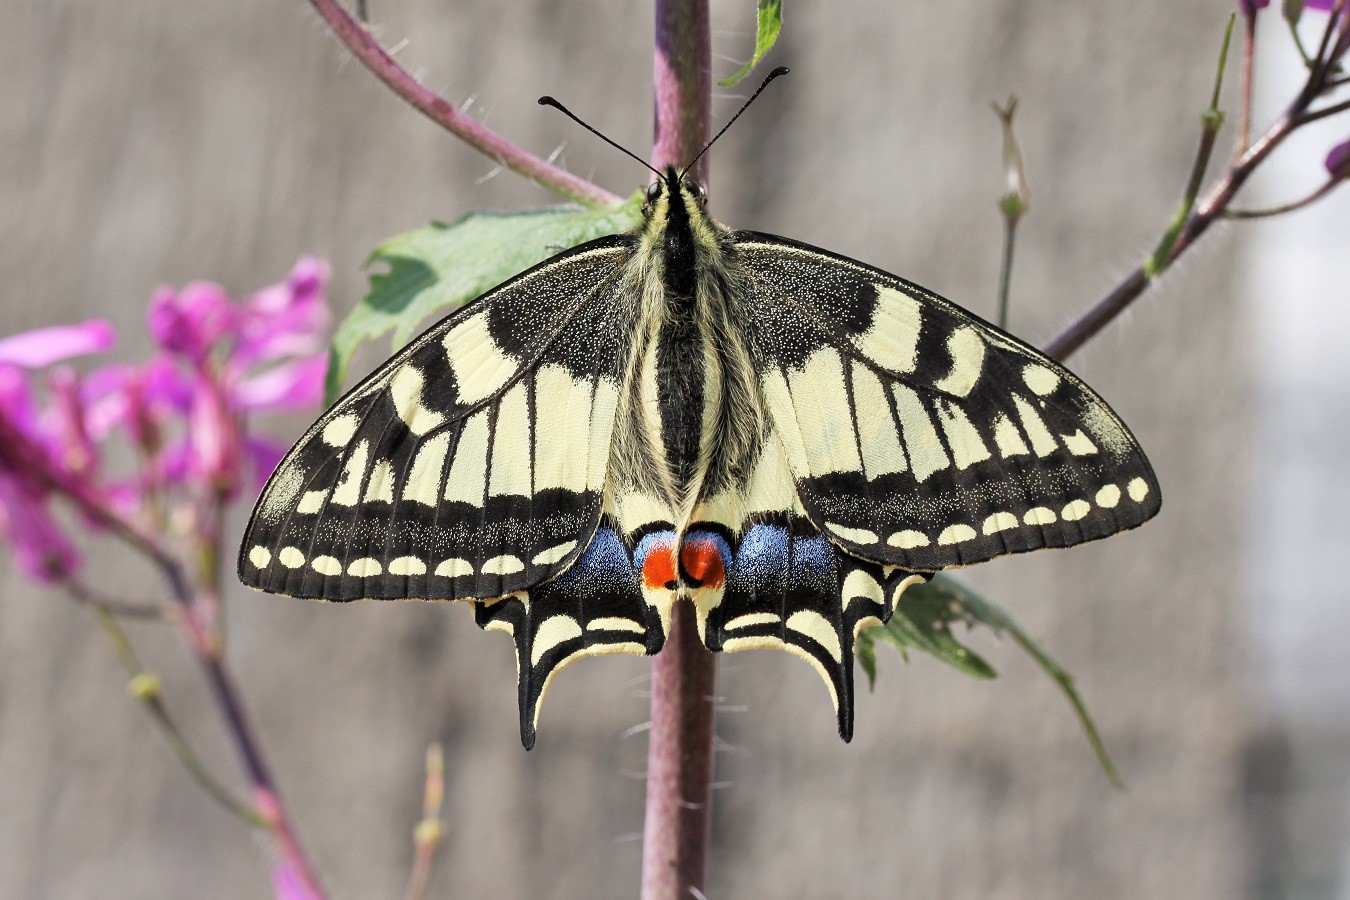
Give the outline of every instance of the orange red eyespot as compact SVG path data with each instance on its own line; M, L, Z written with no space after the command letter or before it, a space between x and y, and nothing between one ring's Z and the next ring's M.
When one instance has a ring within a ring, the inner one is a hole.
M693 538L685 541L681 551L681 560L685 572L702 587L715 588L722 586L725 580L725 565L720 547L714 540Z
M666 540L652 543L648 548L642 563L642 577L645 586L650 589L659 589L671 587L677 580L677 575L673 550L673 541Z

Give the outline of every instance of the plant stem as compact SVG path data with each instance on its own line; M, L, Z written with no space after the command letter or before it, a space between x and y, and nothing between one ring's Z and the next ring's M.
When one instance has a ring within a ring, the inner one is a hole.
M444 753L441 744L434 743L427 747L423 815L414 830L414 863L406 896L407 900L424 900L430 883L438 847L445 833L445 825L442 819L442 811L444 796Z
M420 112L496 162L555 193L588 207L615 207L623 202L621 198L528 152L464 113L421 83L394 60L380 45L368 28L351 16L337 0L310 0L311 5L328 24L338 39L377 77Z
M1321 109L1305 112L1300 118L1298 122L1300 126L1349 110L1350 110L1350 99Z
M1288 135L1295 125L1287 112L1250 148L1238 164L1229 169L1190 216L1177 234L1165 259L1154 256L1131 272L1122 282L1063 332L1043 347L1048 356L1063 361L1109 324L1149 287L1154 279L1171 264L1223 214L1234 196L1250 176L1252 172Z
M201 788L227 810L251 826L262 827L268 825L257 812L236 798L209 772L188 743L167 709L159 692L157 679L146 671L135 652L128 636L105 605L84 595L83 588L72 582L67 586L77 600L90 606L113 647L117 656L132 677L132 694L144 704L161 731L175 756Z
M1010 287L1015 248L1015 234L1021 218L1029 207L1030 193L1026 182L1022 153L1015 129L1015 117L1018 101L1017 95L1012 95L1005 106L991 104L1001 123L1003 135L1003 155L1006 189L999 202L999 207L1004 219L1004 240L999 282L997 324L1001 328L1007 328L1009 309Z
M692 605L680 600L674 606L665 647L652 661L651 711L641 893L643 900L682 900L696 893L701 896L705 885L710 821L713 758L715 658L701 643ZM687 163L701 149L709 130L711 91L711 42L707 0L657 0L655 12L656 46L654 64L655 137L652 163L656 168ZM705 156L693 177L707 184L707 160Z
M1175 259L1221 215L1252 171L1294 127L1291 113L1297 109L1297 103L1233 164L1198 208L1196 202L1212 153L1215 140L1223 122L1223 114L1218 107L1223 75L1234 19L1230 16L1217 69L1210 107L1202 114L1202 134L1181 204L1154 252L1103 299L1044 348L1047 355L1060 360L1065 359L1127 308Z

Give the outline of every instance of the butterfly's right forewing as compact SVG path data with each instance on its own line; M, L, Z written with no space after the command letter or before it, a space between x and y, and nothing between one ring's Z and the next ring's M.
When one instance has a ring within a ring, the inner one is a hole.
M1122 422L1090 387L1045 355L936 295L887 273L825 251L769 235L739 233L735 251L748 276L745 318L765 400L791 468L799 499L817 527L835 543L863 558L922 572L971 564L1009 553L1081 543L1135 527L1158 512L1160 491L1146 457Z

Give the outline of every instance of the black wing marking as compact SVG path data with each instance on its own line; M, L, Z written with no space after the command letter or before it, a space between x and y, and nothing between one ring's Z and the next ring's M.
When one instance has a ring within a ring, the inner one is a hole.
M1099 396L1055 361L944 299L894 276L822 250L768 235L738 232L734 249L749 278L744 318L762 389L796 481L798 495L811 520L837 544L864 558L925 572L979 562L1007 553L1074 545L1138 526L1158 512L1161 494L1149 463L1130 432Z
M487 599L526 589L563 570L582 553L598 523L629 315L617 285L631 250L626 237L595 240L545 262L494 289L431 328L335 404L282 460L256 505L240 551L239 576L247 585L275 593L329 600L369 598Z

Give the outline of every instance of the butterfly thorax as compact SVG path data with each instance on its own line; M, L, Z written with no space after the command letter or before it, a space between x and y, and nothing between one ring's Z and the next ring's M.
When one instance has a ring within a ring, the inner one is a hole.
M612 467L619 485L654 498L667 507L678 532L684 530L701 500L747 477L764 431L753 370L742 337L740 304L745 293L727 229L710 219L704 210L701 190L669 170L651 196L626 277L633 281L633 296L640 298L616 431L620 432Z

